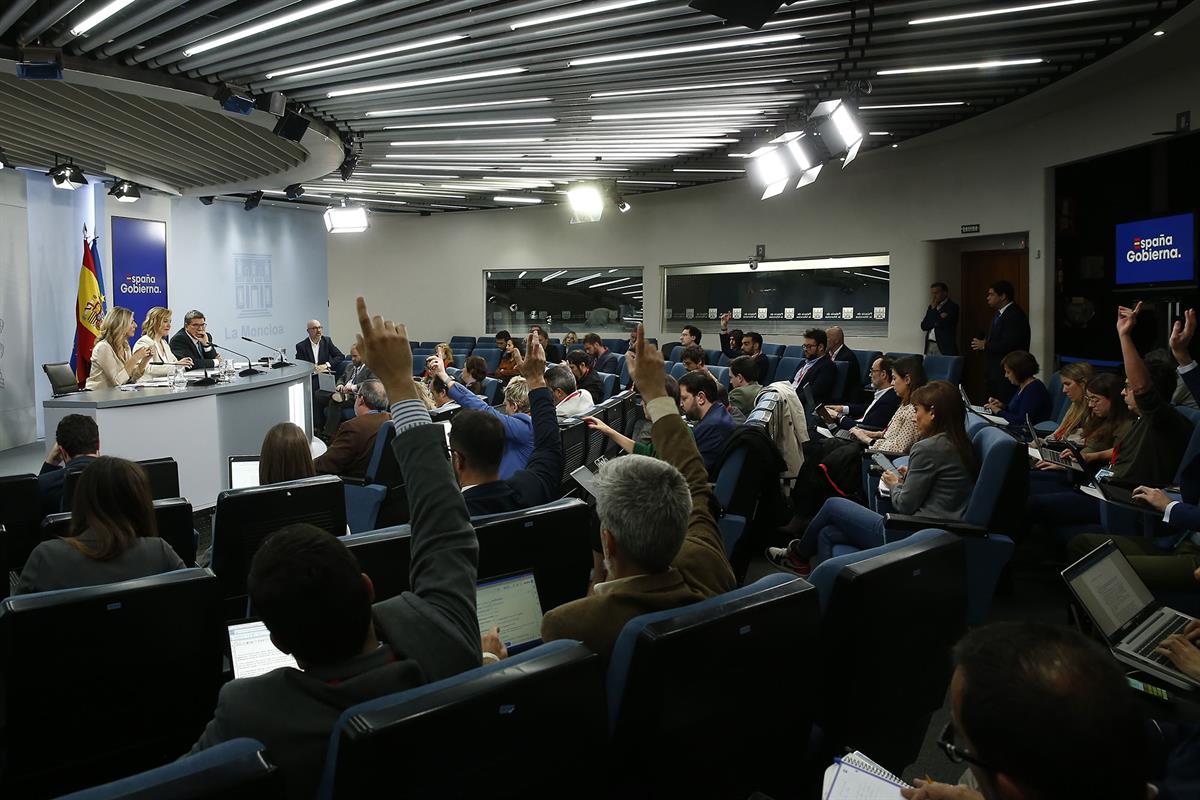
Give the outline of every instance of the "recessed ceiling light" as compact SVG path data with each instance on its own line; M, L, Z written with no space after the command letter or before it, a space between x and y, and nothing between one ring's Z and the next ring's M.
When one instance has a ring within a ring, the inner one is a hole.
M568 62L570 67L623 61L732 48L797 40L803 38L799 33L785 33L759 36L745 36L731 37L716 41L687 45L672 46L575 59Z
M721 83L691 85L629 90L598 92L591 94L590 98L616 97L678 92L741 87L785 83L790 81L786 78L767 79Z
M887 136L892 135L887 131L869 131L867 135L874 136Z
M543 138L496 138L492 139L484 138L470 139L424 140L412 140L391 142L390 146L397 147L440 146L446 145L518 144L541 143L547 141Z
M514 30L590 15L651 3L657 0L612 0L612 2L603 3L576 8L570 10L521 19L510 24L510 29Z
M467 38L464 34L454 34L415 41L376 50L290 67L275 70L266 74L265 79L272 79L295 74L313 72L330 67L357 62L421 48L439 45Z
M1156 30L1153 34L1154 37L1159 37L1164 36L1166 32L1163 30Z
M989 9L978 11L928 17L914 19L909 21L908 25L920 25L999 15L1032 11L1091 3L1098 0L1056 0L1052 2L1045 2Z
M534 97L528 98L470 103L429 106L366 112L365 117L382 117L406 115L443 111L527 104L550 102L554 98L548 97Z
M572 279L567 282L568 286L591 280L604 274L603 272L599 272L582 277Z
M965 101L944 101L942 102L926 102L871 105L859 105L858 111L871 110L900 109L961 106L966 105Z
M326 0L322 2L306 6L296 11L271 18L263 22L236 29L232 32L224 35L204 40L196 44L186 47L183 52L184 57L190 57L263 32L354 2L356 0Z
M407 205L407 201L393 200L389 200L378 198L373 198L352 196L348 199L362 202L373 203L395 204L400 205Z
M532 197L506 196L494 196L492 201L499 202L517 203L528 204L539 204L543 203L543 199Z
M906 74L929 73L968 70L979 70L1003 67L1039 64L1046 60L1039 58L1029 58L1027 59L1000 60L942 65L899 68L878 70L876 74L880 76Z
M523 118L483 120L479 119L433 123L426 123L386 126L384 130L427 129L436 128L523 125L548 124L557 122L556 118L541 117L543 118Z
M347 89L334 90L327 93L327 98L332 98L370 93L389 91L400 89L467 81L522 73L528 71L525 67L512 67L491 70L407 81L365 85Z
M650 119L672 119L714 117L728 116L732 117L751 116L765 113L765 109L698 109L693 111L629 113L619 114L600 114L591 116L591 121L612 121Z
M672 170L676 173L744 173L745 169L711 169L689 168L676 168Z
M113 0L113 2L108 3L93 14L85 18L77 25L70 29L71 36L81 36L93 27L132 3L135 0Z
M631 184L658 185L671 186L677 186L679 182L671 181L636 180L624 180L618 179L616 183Z
M542 278L542 282L547 282L553 279L562 275L566 274L567 270L559 270Z

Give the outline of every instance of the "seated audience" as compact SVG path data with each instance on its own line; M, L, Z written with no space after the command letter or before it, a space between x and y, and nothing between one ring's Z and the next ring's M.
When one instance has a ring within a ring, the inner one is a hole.
M323 326L320 320L309 320L307 327L308 337L295 345L295 356L296 360L314 364L316 373L333 372L335 375L345 359L344 354L338 349L329 336L323 335Z
M169 337L171 332L172 316L170 309L160 307L152 307L148 312L142 324L142 337L134 344L134 350L149 349L152 355L143 374L147 377L159 377L172 375L177 365L189 369L193 362L189 356L178 360L169 346Z
M539 340L546 355L546 362L551 365L559 364L563 361L562 348L558 345L549 343L549 334L541 325L535 325L531 327L531 333L535 335Z
M685 325L682 330L680 336L680 344L685 348L693 345L700 346L702 337L702 333L699 328L693 325Z
M741 355L745 355L754 359L757 373L760 379L770 374L770 363L762 352L763 338L758 332L748 331L742 335Z
M495 373L496 378L505 381L519 374L519 368L522 358L520 351L513 339L509 337L502 347L501 359ZM499 344L501 334L508 336L507 331L503 331L496 336Z
M1061 441L1067 440L1082 443L1089 416L1088 399L1087 391L1090 383L1097 375L1091 365L1085 362L1072 362L1063 365L1059 370L1062 393L1069 399L1070 404L1056 430L1046 439Z
M562 339L562 346L565 348L570 345L579 343L577 335L574 331L568 330Z
M1105 372L1090 379L1084 394L1088 412L1082 419L1082 428L1068 428L1066 419L1056 432L1069 432L1070 436L1078 436L1082 443L1083 466L1092 472L1111 463L1116 443L1124 439L1134 421L1134 415L1123 398L1124 382L1119 376ZM1048 462L1038 460L1035 464L1037 471L1032 474L1031 492L1065 489L1072 484L1064 467ZM1067 459L1075 458L1070 450L1064 449L1060 455ZM1053 447L1057 438L1045 440L1042 447Z
M203 313L194 309L187 312L184 317L184 326L171 337L170 346L177 359L190 358L197 369L203 368L212 369L222 360L212 342L211 336L206 332L206 319Z
M728 394L728 400L731 405L737 408L746 416L752 413L758 394L764 389L758 382L757 366L752 358L748 356L737 356L730 361L729 365L730 383L731 389Z
M532 454L534 439L528 394L527 383L524 378L518 376L510 380L504 391L504 412L492 407L481 398L450 377L444 366L439 362L432 365L436 378L449 387L450 398L465 409L477 409L494 415L503 425L505 432L504 452L501 460L499 476L501 480L510 479L518 470L525 469Z
M153 353L153 347L143 345L132 351L127 340L136 333L136 324L131 310L118 306L111 309L103 320L92 354L90 371L85 387L90 390L112 388L138 380L145 371Z
M105 456L97 458L80 476L74 494L69 536L42 542L32 552L22 570L16 593L21 594L104 584L149 576L186 567L170 545L158 537L152 497L148 479L140 466L128 460Z
M481 356L471 356L466 359L459 381L472 393L476 395L486 395L486 390L484 382L487 375L486 363Z
M849 366L847 379L843 388L843 398L836 398L845 402L849 402L857 397L859 393L858 388L855 384L860 371L858 356L845 342L844 330L836 324L826 329L827 341L827 351L831 360L835 362L846 362Z
M412 515L411 591L375 604L372 583L340 540L306 524L288 527L269 537L252 560L248 583L251 602L270 632L274 646L296 657L298 669L281 668L257 677L230 681L221 689L215 714L190 752L198 752L234 738L251 737L264 743L282 774L287 798L310 798L316 795L331 731L343 710L364 701L445 678L480 665L479 630L475 610L477 541L444 451L443 430L433 425L414 392L411 351L402 324L395 331L369 319L363 299L358 299L362 354L383 383L393 403L394 452L405 479Z
M720 316L720 331L719 335L721 352L730 360L743 355L743 332L739 329L728 330L728 325L732 318L731 313L727 312Z
M589 427L599 430L621 447L624 452L654 457L658 456L652 441L652 425L647 404L643 402L641 406L642 413L633 426L631 438L605 424L598 418L590 416L583 418ZM666 394L675 404L677 413L681 414L678 383L674 378L669 375L665 377Z
M588 333L584 338L584 347L589 359L593 371L611 374L620 374L619 364L615 354L611 353L608 348L604 345L600 336L594 333Z
M314 460L316 473L340 475L359 478L364 477L374 452L376 437L381 428L390 420L388 398L380 381L374 379L365 381L359 386L354 407L355 418L341 425L326 452Z
M345 416L343 410L352 414L356 401L355 395L360 384L375 377L363 362L356 346L351 346L349 358L343 361L337 379L336 391L329 397L325 413L325 424L321 434L326 441L332 440Z
M636 456L619 457L602 465L597 481L599 492L597 504L605 573L591 595L548 611L542 622L543 640L578 639L607 659L625 623L639 614L685 606L733 589L736 585L711 508L715 500L695 442L666 392L662 354L646 344L639 329L635 378L653 420L653 440L662 460Z
M452 406L457 407L450 395L449 386L438 377L434 376L431 380L428 388L433 408L440 409L447 406Z
M914 356L905 356L895 361L891 368L892 387L898 398L899 406L882 431L871 431L853 426L849 432L862 444L872 451L890 453L907 454L920 435L916 420L916 408L913 404L913 394L928 383L922 358Z
M313 461L311 447L303 429L291 422L281 422L269 429L264 439L260 450L259 473L259 485L266 485L316 476L316 469Z
M716 465L717 459L726 441L736 426L727 409L720 401L720 387L707 371L688 372L679 380L680 406L688 419L696 423L693 429L694 438L706 469L711 471Z
M451 460L469 512L473 516L513 511L546 503L559 498L563 471L563 450L555 413L553 396L547 387L544 355L540 343L531 335L521 370L527 386L534 439L533 453L526 468L518 471L508 479L501 481L499 474L505 439L504 429L497 417L482 410L468 409L457 414L453 419L450 436Z
M449 343L443 342L436 345L435 350L435 354L441 358L445 367L458 367L457 362L452 349Z
M833 394L837 380L837 371L827 353L827 335L824 330L812 329L805 332L803 338L803 347L805 354L805 360L791 380L791 384L798 394L802 394L803 387L810 386L815 403L827 404L835 400Z
M567 353L567 365L575 379L577 389L584 391L593 399L603 398L605 394L605 387L597 372L591 367L587 353L578 349Z
M552 392L556 407L556 413L559 418L580 417L590 412L596 406L589 392L576 387L575 378L570 369L566 366L556 365L547 370L545 376L546 384Z
M706 365L706 355L704 349L698 345L689 345L684 348L680 357L680 361L688 372L704 370Z
M55 443L50 450L38 476L38 492L40 500L40 509L42 517L61 512L63 489L68 472L81 472L98 457L100 445L98 427L93 417L77 414L68 414L59 421L55 433Z
M1148 800L1156 795L1148 784L1150 756L1143 715L1117 664L1097 645L1071 629L1027 622L1001 622L973 630L954 649L954 673L950 688L951 717L938 744L953 763L966 764L978 789L915 778L915 788L900 790L906 800L1083 800Z
M881 485L890 490L890 507L900 514L952 520L961 519L966 510L979 466L972 446L965 430L965 408L957 387L945 381L934 381L914 392L912 401L921 438L912 446L908 467L900 467L900 473L888 471L881 478ZM848 543L862 551L888 542L884 516L844 497L833 497L825 502L800 539L792 540L786 548L769 547L766 555L772 563L806 576L810 570L831 557L834 545Z
M883 429L889 422L900 405L900 398L892 385L892 373L893 359L882 355L873 362L869 374L874 396L869 404L830 405L826 406L830 413L838 416L839 428L848 429L861 425L874 429Z
M988 400L987 406L992 413L1005 419L1011 424L1024 426L1027 418L1035 424L1051 419L1052 409L1052 400L1046 387L1036 376L1040 368L1036 358L1027 352L1018 350L1008 353L1002 360L1003 373L1006 380L1017 388L1015 392L1007 401L993 397Z

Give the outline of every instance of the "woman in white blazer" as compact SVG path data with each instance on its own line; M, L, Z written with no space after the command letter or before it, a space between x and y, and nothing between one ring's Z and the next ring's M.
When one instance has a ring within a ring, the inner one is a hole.
M136 333L136 326L131 309L117 306L110 310L103 320L97 341L93 349L91 368L86 384L87 389L92 390L117 387L141 377L152 354L149 349L141 348L131 351L127 340Z
M172 322L172 311L163 307L153 307L148 312L142 324L142 335L135 345L135 349L149 348L152 355L151 362L165 362L161 364L149 363L144 374L151 377L159 377L171 375L176 364L189 368L194 365L190 357L177 360L169 344Z

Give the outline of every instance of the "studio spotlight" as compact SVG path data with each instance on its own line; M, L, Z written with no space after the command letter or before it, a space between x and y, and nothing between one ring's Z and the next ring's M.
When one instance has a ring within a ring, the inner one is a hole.
M351 145L346 145L344 159L339 168L339 173L343 181L349 181L353 174L359 160L359 154L355 151Z
M846 159L842 166L849 164L857 154L864 138L864 134L856 119L853 107L848 104L846 100L839 99L826 101L818 104L809 116L806 128L810 133L810 140L820 162L824 162L845 154Z
M249 115L255 109L255 101L248 92L236 90L231 86L227 84L218 88L213 98L219 102L224 110L241 115Z
M632 207L621 195L616 195L614 198L614 204L618 211L623 214L630 211Z
M295 200L304 195L305 191L301 184L293 184L285 187L285 194L288 200Z
M327 207L323 218L328 233L355 233L365 231L369 225L367 209L363 206L358 204L349 204L345 198L341 198L339 205Z
M88 183L80 169L68 160L65 164L57 164L46 173L52 180L54 188L72 191Z
M109 190L108 195L114 197L118 202L127 203L137 202L141 197L140 188L133 182L126 180L117 180Z
M597 222L602 218L604 207L604 196L597 186L590 184L580 184L571 189L567 193L570 206L572 211L571 224Z
M783 5L783 0L693 0L688 4L692 8L717 16L730 22L756 30L761 29L766 22Z
M199 196L198 199L203 205L207 206L211 206L215 200L215 196Z
M259 190L247 196L244 205L244 210L249 211L253 210L259 206L263 197L263 191Z
M289 141L300 142L310 125L310 120L306 117L288 109L275 125L273 130L274 134Z
M765 188L761 198L764 200L782 193L786 188L790 180L791 172L785 159L778 148L770 148L756 157L753 162L754 169L760 182L764 184Z
M19 59L16 65L16 74L19 79L34 80L63 80L63 72L62 51L56 48L28 47L19 50Z

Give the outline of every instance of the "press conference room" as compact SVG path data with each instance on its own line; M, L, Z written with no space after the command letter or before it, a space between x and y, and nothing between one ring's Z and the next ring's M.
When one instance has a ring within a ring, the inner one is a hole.
M1196 239L1199 204L1200 2L1165 0L8 0L0 11L0 797L17 799L686 797L740 800L1138 800L1200 797L1200 404Z

